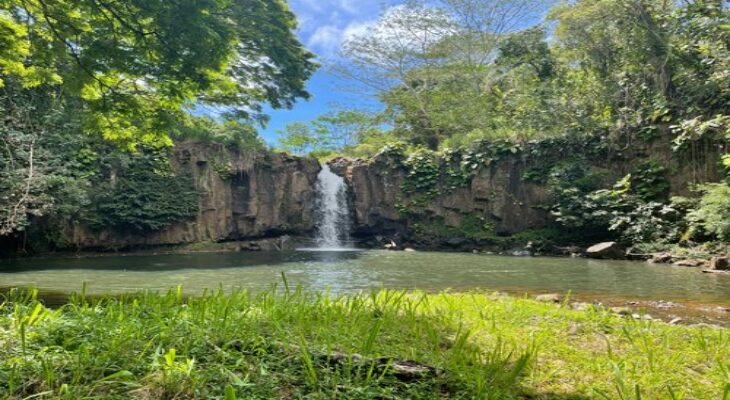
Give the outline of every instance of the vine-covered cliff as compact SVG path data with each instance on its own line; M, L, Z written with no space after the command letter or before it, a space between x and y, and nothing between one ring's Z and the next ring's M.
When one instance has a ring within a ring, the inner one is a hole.
M314 185L320 166L316 159L295 157L282 153L238 151L215 145L181 143L176 145L171 156L171 164L176 176L191 175L197 195L197 213L192 218L177 221L159 230L141 229L129 229L114 227L92 227L82 221L71 221L66 228L70 246L76 248L94 248L107 249L217 241L230 241L290 234L305 234L313 229L313 213Z
M355 236L368 237L376 235L397 237L403 242L426 247L465 247L508 242L514 235L523 244L533 238L560 235L578 239L587 231L599 239L602 229L572 229L556 222L563 217L567 221L571 213L599 213L605 210L577 209L580 201L596 192L606 192L624 179L625 195L615 195L615 209L634 207L626 199L657 205L675 195L690 196L696 183L721 180L724 175L718 161L724 145L709 141L694 142L689 149L675 149L667 136L630 144L595 136L591 137L563 137L531 142L521 145L505 141L485 142L470 150L433 152L424 150L408 154L399 146L390 146L370 160L336 159L330 162L334 170L346 179L351 188Z

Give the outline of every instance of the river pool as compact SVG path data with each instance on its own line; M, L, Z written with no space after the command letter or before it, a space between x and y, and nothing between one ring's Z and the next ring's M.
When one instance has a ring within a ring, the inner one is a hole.
M21 287L36 287L42 292L67 293L80 290L85 283L88 294L112 294L145 290L162 291L181 285L187 294L200 294L206 289L224 289L245 288L260 291L281 280L281 273L285 273L290 285L300 285L309 289L343 293L380 288L417 289L427 291L450 290L459 291L476 289L507 292L515 294L548 292L571 293L579 297L618 298L688 302L724 305L730 304L730 275L704 274L694 269L636 262L573 258L511 257L464 253L367 251L293 251L289 252L246 252L112 256L77 258L32 258L0 261L0 288Z

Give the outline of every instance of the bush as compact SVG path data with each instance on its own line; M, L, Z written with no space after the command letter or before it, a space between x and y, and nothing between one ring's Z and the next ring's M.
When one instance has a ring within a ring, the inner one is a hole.
M703 194L700 199L698 207L690 212L687 217L688 221L695 227L699 227L708 233L714 235L719 239L723 241L730 241L730 186L726 183L703 184L698 188Z
M569 228L579 228L594 232L615 232L622 239L628 242L635 243L650 241L672 241L678 238L684 226L681 211L671 205L652 201L647 201L633 191L631 174L619 181L611 190L598 190L587 193L574 187L564 188L553 188L556 199L556 203L552 210L552 214L558 222Z
M647 201L661 201L666 200L670 190L670 184L666 177L667 168L654 160L651 160L640 164L632 169L631 176L632 192Z

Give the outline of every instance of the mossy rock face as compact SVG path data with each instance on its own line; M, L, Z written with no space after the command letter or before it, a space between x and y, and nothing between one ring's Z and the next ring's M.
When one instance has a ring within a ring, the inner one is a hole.
M82 219L62 228L67 241L64 248L93 249L117 249L137 247L176 245L203 242L231 241L285 234L305 234L313 230L314 184L320 167L317 160L276 153L255 154L244 151L213 145L186 142L177 144L166 157L154 158L139 156L116 170L113 185L110 179L99 184L102 190Z
M517 144L505 141L479 142L467 149L435 151L421 149L411 152L405 146L390 146L368 162L356 161L345 168L349 184L352 188L356 219L354 227L358 234L388 234L382 227L400 225L398 232L422 243L440 243L442 237L454 236L474 241L488 241L504 243L503 237L517 237L520 233L544 229L561 231L548 238L531 237L523 242L538 241L548 247L552 244L588 245L607 240L634 240L637 234L631 234L631 239L609 229L614 224L582 218L580 200L595 192L613 189L615 184L625 182L632 197L648 205L640 210L645 214L656 214L661 210L650 207L652 202L666 204L670 195L687 192L687 182L721 179L722 174L713 155L685 162L676 158L671 142L664 136L629 146L628 139L621 137L608 139L603 135L571 135ZM489 230L467 220L476 220L494 225ZM466 222L455 222L454 213L460 213ZM606 210L605 215L612 215L612 210Z

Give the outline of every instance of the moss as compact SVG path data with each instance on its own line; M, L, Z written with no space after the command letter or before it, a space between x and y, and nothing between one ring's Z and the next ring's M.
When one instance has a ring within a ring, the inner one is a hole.
M91 206L83 215L84 222L95 228L108 227L120 229L145 230L160 230L173 223L191 219L197 215L198 209L199 193L195 186L195 182L188 170L174 171L166 154L151 152L131 156L122 168L116 169L117 180L97 183L98 192L91 200Z

